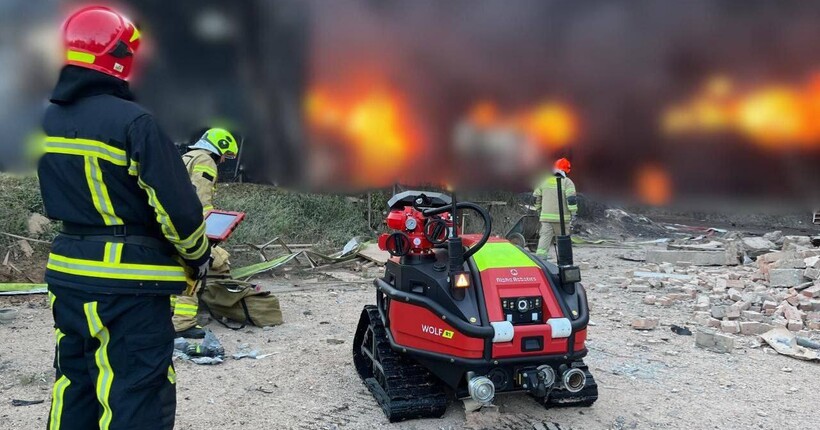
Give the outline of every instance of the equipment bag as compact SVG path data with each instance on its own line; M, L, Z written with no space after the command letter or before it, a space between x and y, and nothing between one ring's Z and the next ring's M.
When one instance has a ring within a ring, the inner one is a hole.
M214 319L231 329L240 329L249 324L261 327L279 325L283 323L282 315L278 298L269 292L257 290L253 285L234 281L226 281L224 282L210 282L202 293L201 300ZM242 325L236 328L224 323L223 318L237 322Z

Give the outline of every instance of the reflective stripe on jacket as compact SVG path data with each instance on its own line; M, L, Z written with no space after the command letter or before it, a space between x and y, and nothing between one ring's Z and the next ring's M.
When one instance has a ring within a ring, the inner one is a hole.
M63 69L43 121L43 129L46 135L38 165L38 175L46 213L50 218L84 226L138 225L156 232L154 236L169 241L175 252L131 244L85 240L61 235L54 241L46 272L46 282L105 293L178 293L185 288L184 270L178 258L186 259L193 265L203 264L209 257L201 206L174 145L161 130L151 115L134 102L125 82L92 70L68 66Z
M215 192L215 185L217 181L217 165L209 151L201 149L198 149L187 152L182 158L191 181L196 189L196 193L202 205L204 214L214 209L213 203Z
M533 194L536 199L536 209L540 215L540 221L547 222L560 222L559 205L557 191L557 183L558 179L555 175L550 175L543 180L535 189ZM575 202L576 192L574 183L569 177L563 177L561 182L563 195L560 202L564 205L564 211L565 221L569 222L571 216L577 212L577 203Z

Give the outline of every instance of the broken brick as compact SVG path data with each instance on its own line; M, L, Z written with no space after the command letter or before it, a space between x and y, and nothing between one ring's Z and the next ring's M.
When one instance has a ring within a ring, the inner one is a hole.
M788 320L787 324L787 328L791 331L799 331L803 329L803 324L802 320L798 319L793 319L795 320Z
M815 298L820 297L820 285L816 284L815 285L803 290L800 294L806 297L811 298Z
M744 321L740 323L740 333L746 335L752 335L761 334L761 329L762 325L760 322L752 321Z
M761 313L753 311L742 311L741 313L741 317L749 321L754 321L758 322L762 321L764 317Z
M727 333L735 334L740 332L740 327L737 321L721 321L720 326L721 331Z
M633 329L640 330L651 330L657 327L659 322L658 318L650 317L646 318L638 318L633 320L631 325Z

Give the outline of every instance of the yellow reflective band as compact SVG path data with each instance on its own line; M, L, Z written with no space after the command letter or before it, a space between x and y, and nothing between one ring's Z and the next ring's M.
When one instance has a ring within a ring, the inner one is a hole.
M208 241L204 238L200 241L199 246L192 250L190 249L181 250L178 248L179 253L182 257L190 260L194 260L202 256L207 250L208 245Z
M172 384L176 384L177 377L172 363L168 368L167 377L170 383Z
M115 264L98 261L71 258L52 253L49 257L47 268L55 271L74 275L108 279L185 282L186 278L183 268L179 266L169 266L122 263Z
M149 205L155 209L157 221L160 225L164 235L167 239L176 245L178 245L180 241L179 235L174 227L168 214L157 198L155 190L144 182L140 177L138 180L138 184L148 195Z
M107 328L103 324L97 310L97 302L84 303L84 311L86 318L90 335L99 341L100 345L95 353L95 362L98 369L98 373L96 383L96 391L98 402L103 406L103 412L99 421L99 426L100 430L107 430L110 425L112 417L112 411L109 402L109 398L114 376L114 372L111 366L108 355L108 345L110 341L110 334Z
M214 179L217 177L217 171L209 166L203 165L197 165L193 167L193 172L201 172L210 174Z
M48 429L52 430L60 430L65 391L69 386L71 382L64 374L54 384L52 392L52 398Z
M211 211L215 209L214 208L212 205L205 205L207 206L203 206L203 214L206 214Z
M66 54L66 58L68 61L72 61L90 64L92 64L95 62L96 56L92 54L73 50L67 50Z
M138 162L133 160L129 160L128 169L128 174L132 176L138 176L139 172L139 164Z
M104 250L104 261L108 263L120 263L121 261L122 252L124 245L123 243L118 243L106 242Z
M70 155L87 156L99 158L107 161L119 166L125 166L128 164L126 155L124 150L115 147L102 142L89 139L69 138L50 136L46 136L44 146L44 151L48 153Z
M97 158L89 156L84 156L86 180L91 194L93 204L102 217L106 225L123 225L122 219L117 216L114 211L113 204L110 198L107 187L103 179L101 169Z
M193 305L187 304L177 303L174 310L174 314L180 316L191 316L195 317L198 313L198 309L197 305Z
M157 198L155 190L138 177L138 184L148 195L149 205L155 209L156 219L160 225L164 236L173 244L177 250L184 258L193 259L199 259L207 250L207 244L205 240L199 240L204 238L205 225L204 220L200 225L190 236L184 239L180 237L167 212ZM199 245L195 251L189 251L189 248Z
M140 33L136 27L132 25L133 28L133 32L131 37L130 38L129 43L132 42L133 42L140 38Z
M184 239L180 241L180 246L187 248L193 247L198 244L199 239L204 237L204 234L206 226L203 220L203 222L189 237Z
M50 309L51 307L52 309L56 300L56 296L50 291L48 291L48 297Z
M171 295L170 298L170 305L172 309L174 308L177 302L178 296L174 295Z

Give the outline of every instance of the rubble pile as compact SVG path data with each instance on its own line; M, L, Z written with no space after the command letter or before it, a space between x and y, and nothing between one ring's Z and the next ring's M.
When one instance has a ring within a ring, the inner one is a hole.
M726 351L727 340L720 334L739 335L760 335L781 326L798 336L809 337L813 332L820 335L820 250L817 246L817 239L806 236L784 236L777 231L762 237L739 238L736 234L718 242L712 238L707 244L671 245L664 251L648 250L645 266L626 275L621 285L627 291L644 294L643 303L663 307L679 304L693 307L692 322L702 327L696 335L706 347ZM667 255L681 260L664 261L661 257ZM649 328L642 324L633 324L636 329Z

